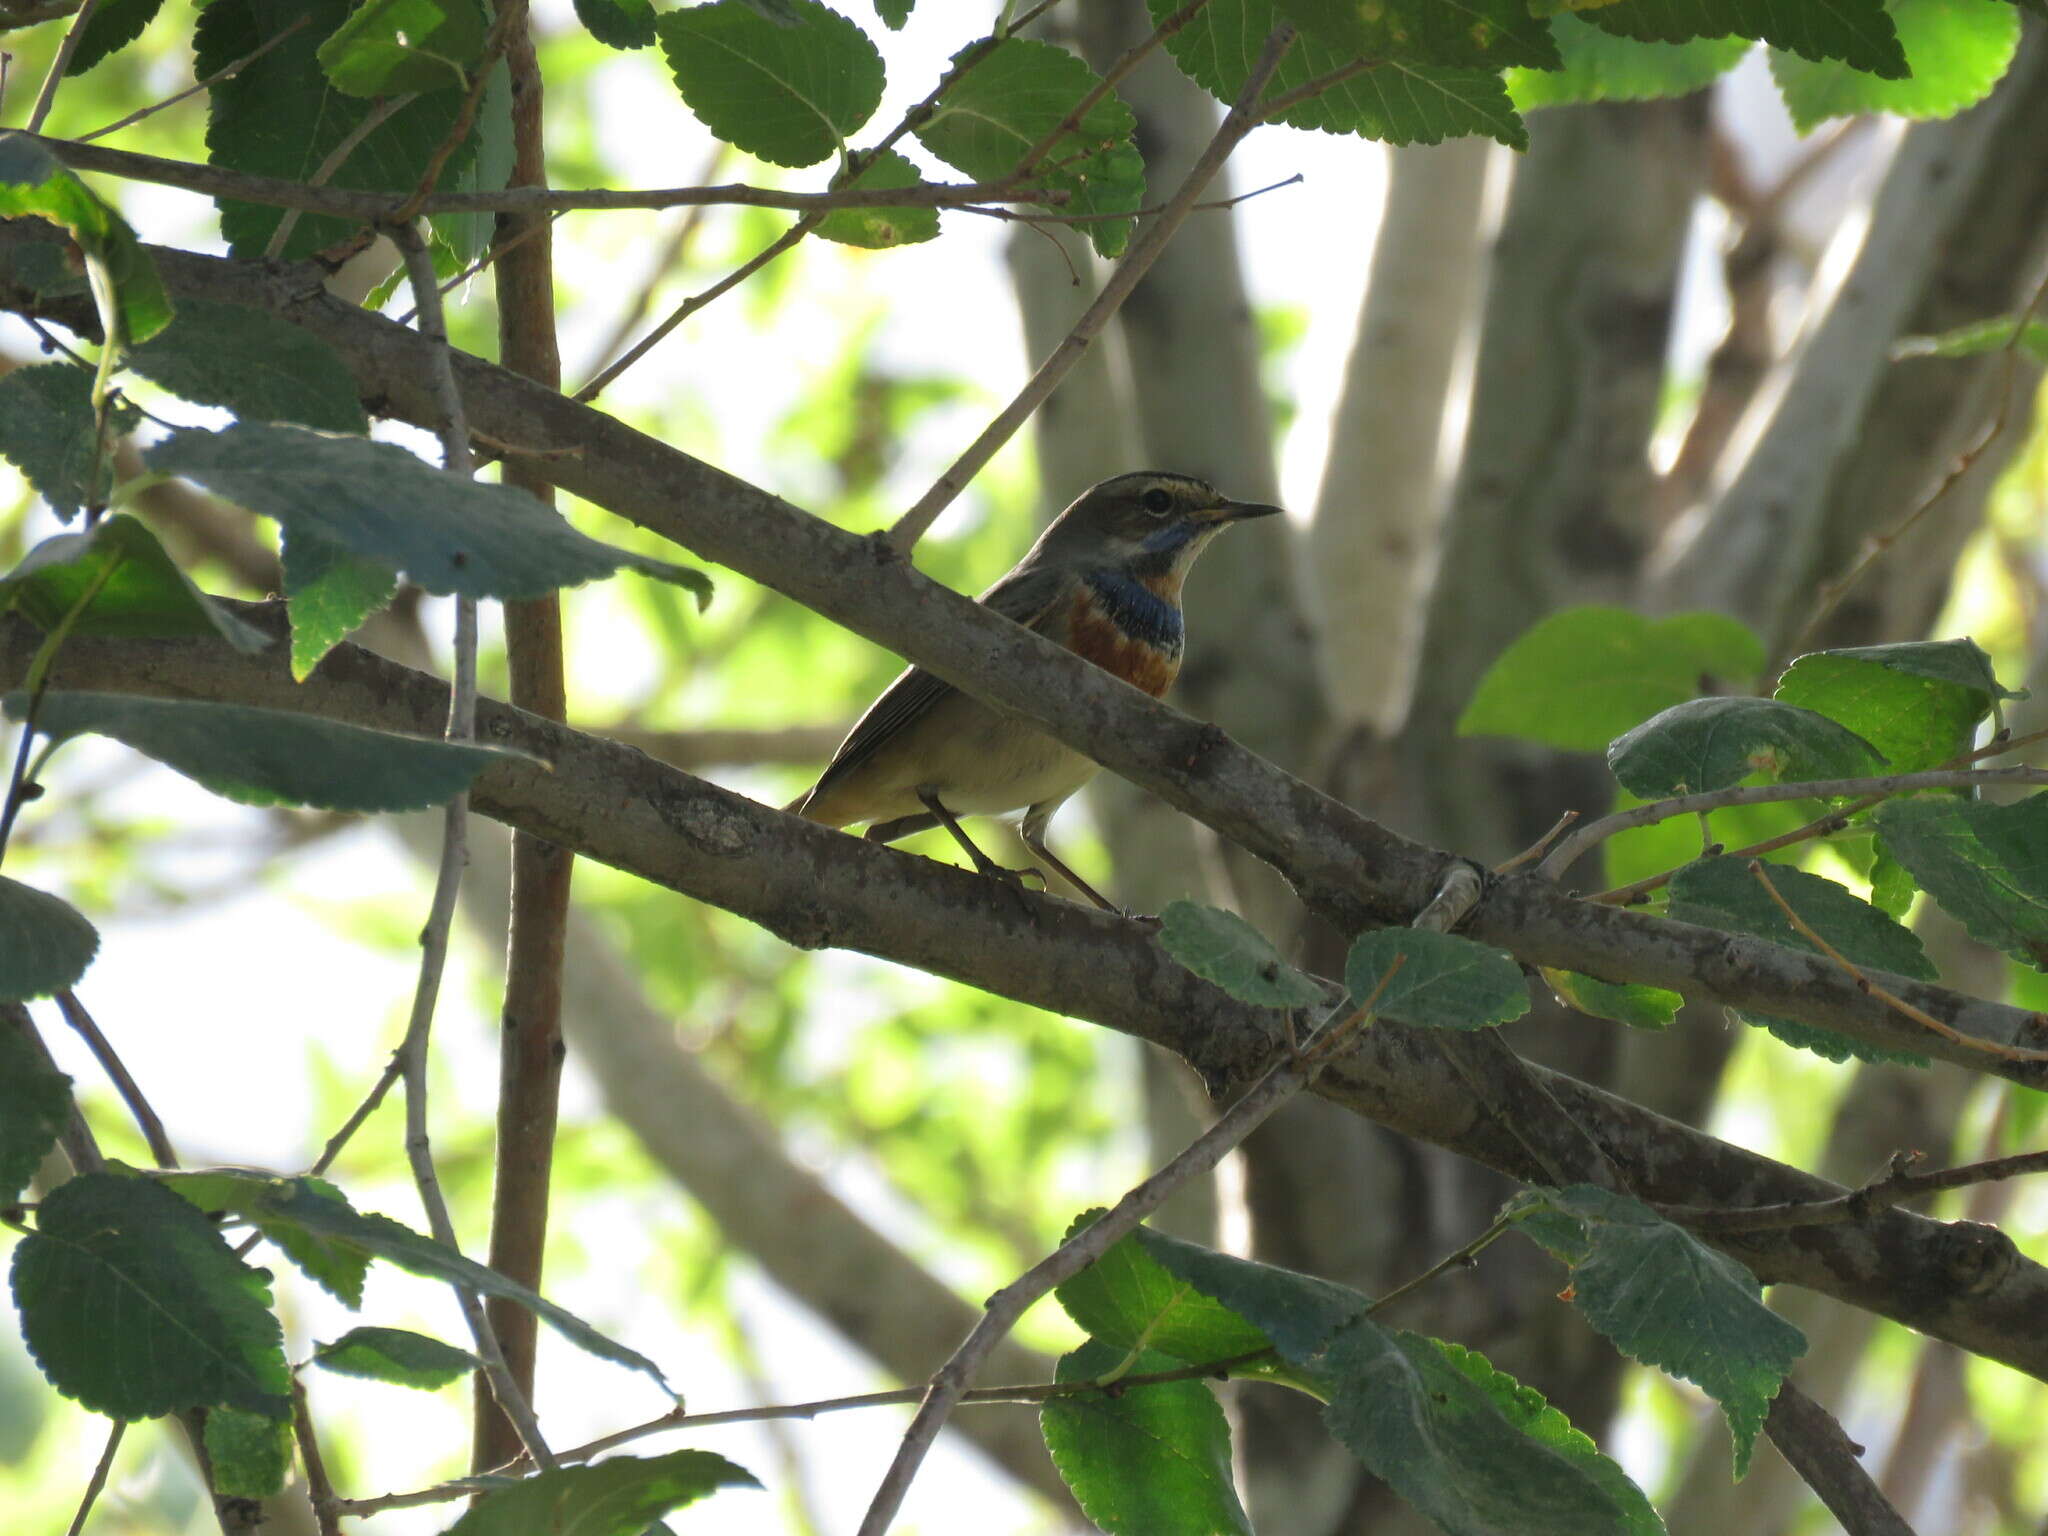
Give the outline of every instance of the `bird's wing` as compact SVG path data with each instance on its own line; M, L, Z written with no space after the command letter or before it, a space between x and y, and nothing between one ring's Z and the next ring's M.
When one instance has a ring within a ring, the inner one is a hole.
M867 762L883 744L955 691L951 685L916 665L904 671L858 720L805 800L814 799ZM980 603L1026 627L1033 627L1050 614L1065 592L1065 578L1059 571L1033 567L1011 572L977 599Z

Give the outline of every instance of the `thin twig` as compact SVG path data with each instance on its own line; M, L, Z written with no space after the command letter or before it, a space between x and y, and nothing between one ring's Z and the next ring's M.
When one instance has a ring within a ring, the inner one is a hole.
M633 330L643 321L652 304L655 289L665 275L682 263L705 218L704 204L688 209L667 233L649 265L647 273L613 323L607 337L593 352L590 372L602 368L625 346ZM731 148L723 140L717 140L700 168L700 179L707 181L718 172Z
M68 28L43 82L26 125L26 132L39 134L53 104L55 94L67 71L100 0L84 0Z
M504 52L514 9L500 9L488 32L478 60L470 72L463 101L450 128L429 156L414 191L391 217L388 222L410 224L419 216L421 206L435 190L449 160L469 133L491 74ZM517 8L517 14L524 15L524 6Z
M377 129L416 99L419 93L409 92L376 101L356 125L329 153L304 185L315 188L323 187L341 168L358 147ZM281 217L263 253L263 260L278 261L304 209L291 206Z
M1784 802L1793 800L1861 797L1862 805L1835 811L1821 821L1847 821L1848 817L1893 796L1924 790L1971 787L1988 784L2048 784L2048 769L2017 766L1997 768L1942 768L1911 773L1743 786L1667 798L1622 810L1579 827L1546 854L1536 873L1553 881L1589 849L1621 832L1687 815L1700 815L1734 806Z
M106 1483L126 1429L127 1421L119 1418L112 1420L103 1449L81 1498L80 1504L68 1529L67 1536L82 1536L91 1511Z
M1144 226L1089 308L1013 399L913 506L888 530L890 545L906 555L953 499L1037 410L1087 350L1160 255L1210 181L1241 140L1258 124L1253 107L1296 36L1291 26L1281 26L1268 39L1243 88L1212 139L1165 208Z
M398 1061L406 1092L406 1150L435 1240L459 1252L459 1245L432 1159L428 1128L428 1041L451 934L457 894L467 857L467 793L452 798L446 810L442 850L430 914L422 934L422 962L412 1010ZM420 314L420 332L434 341L437 364L430 382L441 412L440 433L446 471L467 478L473 469L465 418L456 381L431 256L417 225L401 225L390 230L401 249ZM493 1391L535 1464L546 1470L555 1464L523 1393L513 1379L484 1308L473 1289L458 1285L454 1288ZM478 615L475 598L457 598L453 677L445 737L452 741L474 741L477 698L476 658Z
M88 143L133 125L194 95L235 76L309 23L311 15L302 15L246 55L233 61L181 91L133 112L103 127L75 137L72 142L78 144Z
M123 1099L142 1134L158 1167L172 1170L180 1165L163 1123L109 1041L72 990L64 988L55 994L62 1015L84 1041Z
M1838 1522L1847 1536L1915 1536L1910 1527L1857 1459L1862 1448L1852 1443L1835 1418L1787 1378L1781 1385L1765 1420L1765 1433Z
M341 1536L340 1512L344 1506L337 1498L322 1455L310 1416L307 1394L302 1380L295 1371L291 1383L294 1431L304 1468L309 1498L320 1536Z
M1566 810L1543 835L1527 848L1493 867L1494 875L1506 875L1542 857L1558 838L1579 819L1580 813L1575 810Z
M1748 867L1795 931L1852 978L1858 987L1915 1023L1961 1048L2008 1061L2048 1061L2048 1051L2004 1045L1964 1034L1900 998L1875 982L1806 922L1781 895L1767 873L1762 860L1752 859Z
M1185 28L1211 0L1190 0L1187 4L1159 23L1148 36L1125 51L1052 129L1031 146L1009 173L1012 180L1030 176L1063 137L1079 128L1091 111L1125 78L1164 41Z
M1727 1234L1859 1223L1906 1201L1955 1189L1982 1185L2048 1171L2048 1151L2034 1151L1923 1173L1912 1172L1921 1154L1904 1152L1894 1154L1886 1173L1853 1191L1823 1200L1736 1208L1660 1205L1659 1213L1699 1234Z

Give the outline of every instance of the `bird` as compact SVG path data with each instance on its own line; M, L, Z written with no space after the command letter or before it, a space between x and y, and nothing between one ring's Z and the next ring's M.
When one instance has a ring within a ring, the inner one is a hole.
M997 865L961 828L961 815L1022 812L1020 836L1032 855L1106 912L1122 912L1054 856L1044 839L1051 815L1098 771L1100 765L1030 724L1000 713L917 666L911 666L861 715L813 787L783 809L834 829L867 822L866 838L883 842L944 825L981 875L1018 885L1026 872ZM1155 698L1165 695L1180 670L1184 641L1181 584L1199 553L1233 522L1279 514L1278 506L1227 499L1205 480L1180 473L1141 470L1107 479L1081 494L1047 528L1014 568L979 596L979 603L1047 637Z

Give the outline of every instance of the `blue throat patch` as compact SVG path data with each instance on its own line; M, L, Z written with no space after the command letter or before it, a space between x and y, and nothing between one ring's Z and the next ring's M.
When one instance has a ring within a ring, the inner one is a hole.
M1099 569L1087 572L1083 578L1112 621L1129 638L1147 643L1176 656L1184 643L1183 617L1177 605L1158 595L1125 570Z

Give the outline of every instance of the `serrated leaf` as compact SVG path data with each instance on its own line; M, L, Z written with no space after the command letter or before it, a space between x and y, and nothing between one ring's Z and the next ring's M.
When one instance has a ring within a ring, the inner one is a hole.
M281 1493L291 1464L293 1440L290 1422L236 1408L215 1407L205 1416L204 1441L211 1467L212 1490L217 1497L261 1499Z
M1510 98L1522 113L1550 106L1606 101L1638 101L1677 98L1705 88L1735 66L1755 45L1746 37L1702 38L1680 43L1645 42L1606 33L1571 14L1559 14L1550 23L1563 66L1557 70L1516 69L1507 76Z
M482 1495L444 1536L636 1536L664 1514L727 1487L760 1488L760 1482L742 1468L710 1451L684 1450L653 1458L614 1457L589 1465L565 1467L537 1474L511 1487Z
M1562 1002L1579 1012L1642 1029L1661 1030L1669 1027L1685 1000L1679 993L1646 985L1609 983L1579 972L1545 967L1540 973Z
M383 103L345 93L334 85L319 63L318 50L352 15L350 0L210 0L200 11L193 35L194 71L201 79L217 76L231 64L260 53L243 67L209 86L210 108L207 141L210 163L235 171L309 181ZM452 134L466 93L449 89L425 91L393 112L353 146L325 180L346 190L408 193L418 185L431 159ZM222 232L234 257L262 256L284 212L278 209L220 198ZM303 258L350 235L358 226L350 220L320 215L298 214L280 255L288 261ZM474 130L463 138L442 168L441 187L464 188L480 138Z
M371 1256L365 1249L347 1240L326 1238L288 1221L266 1220L260 1212L244 1213L259 1233L306 1275L352 1310L360 1306ZM266 1177L238 1170L181 1170L151 1175L203 1211L214 1214L236 1211L238 1198L250 1179ZM303 1176L297 1183L311 1197L328 1199L346 1207L346 1198L336 1186L319 1177Z
M1944 796L1895 800L1878 807L1873 816L1885 850L1975 938L2029 964L2048 970L2048 796L2037 794L2004 806Z
M656 39L655 13L649 0L575 0L575 11L582 24L599 41L612 48L630 50L647 46Z
M321 42L315 54L330 83L350 96L373 98L466 87L469 68L479 60L490 19L476 0L362 0L344 23Z
M128 365L163 388L193 403L222 406L245 420L291 422L318 429L347 433L364 433L369 425L352 375L335 351L314 335L272 313L237 304L187 298L170 328L128 353Z
M1778 701L1743 697L1712 697L1673 706L1611 742L1607 754L1609 769L1626 790L1645 799L1713 791L1733 786L1757 773L1780 783L1873 776L1885 770L1885 760L1869 742L1825 716Z
M1810 653L1797 659L1782 676L1773 697L1823 714L1860 735L1882 754L1892 772L1914 772L1938 766L1970 748L1975 727L2007 693L1993 678L1987 655L1968 639Z
M1629 1357L1694 1382L1723 1408L1734 1441L1735 1477L1743 1476L1769 1405L1793 1364L1807 1349L1800 1329L1763 1305L1757 1279L1738 1261L1713 1249L1629 1196L1582 1185L1537 1192L1559 1211L1582 1222L1589 1251L1571 1267L1573 1302L1590 1323Z
M362 558L305 528L286 528L282 541L282 567L285 593L291 625L291 667L295 681L307 678L327 652L353 632L369 615L382 609L397 591L397 577L389 567Z
M1260 1331L1283 1357L1299 1365L1310 1362L1336 1332L1365 1314L1372 1298L1347 1286L1267 1264L1236 1258L1142 1227L1132 1234L1148 1258Z
M1345 977L1352 1007L1362 1007L1377 990L1376 1014L1402 1023L1425 1028L1478 1029L1505 1023L1527 1011L1531 1003L1517 962L1508 953L1461 937L1421 929L1393 928L1360 935L1347 954Z
M899 30L905 25L914 6L915 0L875 0L875 8L879 17L890 30Z
M63 362L20 367L0 378L0 455L18 468L61 520L69 522L91 498L96 446L91 375L83 369ZM139 423L141 417L130 406L116 405L111 421L116 431L126 433Z
M1879 969L1925 981L1938 978L1919 938L1884 912L1834 882L1785 865L1769 864L1765 869L1773 886L1804 922L1855 965ZM1791 925L1742 857L1703 859L1676 872L1671 883L1668 916L1677 921L1750 935L1804 953L1819 953L1817 947ZM1838 1062L1853 1056L1866 1061L1927 1065L1925 1056L1879 1046L1833 1031L1776 1016L1733 1010L1745 1022L1767 1028L1780 1039Z
M24 1190L68 1121L71 1105L70 1078L52 1067L15 1026L0 1019L0 1204L11 1204ZM0 971L12 963L4 951L14 943L6 909L8 880L0 876L0 935L8 935L6 946L0 946Z
M1393 144L1431 143L1466 135L1484 135L1517 149L1526 148L1528 137L1497 69L1418 64L1390 58L1289 109L1279 120L1294 126L1360 136ZM1283 19L1272 0L1214 0L1166 43L1179 68L1220 99L1230 103L1240 94L1267 37ZM1312 37L1302 37L1289 49L1267 89L1267 98L1279 96L1354 62L1357 55L1331 48ZM1176 0L1147 0L1153 21L1162 22L1180 8Z
M1288 1008L1311 1006L1326 999L1322 985L1287 964L1269 941L1241 917L1224 910L1182 900L1169 903L1161 913L1160 944L1182 966L1241 1000L1261 1006Z
M447 803L487 767L510 761L529 762L522 754L501 748L383 732L291 712L184 699L158 699L108 693L54 691L46 694L37 713L37 729L55 738L90 733L109 736L180 772L214 793L250 805L294 804L353 813L417 810ZM17 691L1 701L9 718L20 719L27 700Z
M995 181L1009 174L1035 144L1061 124L1100 81L1082 60L1053 44L1011 37L982 54L978 43L954 56L958 81L943 93L935 110L914 128L919 141L933 154L979 181ZM1057 141L1034 173L1033 180L1069 196L1052 210L1078 216L1130 213L1144 202L1144 163L1134 143L1135 119L1129 108L1111 92L1092 105L1077 127ZM1079 226L1104 257L1120 256L1128 241L1130 221L1100 218Z
M1559 67L1561 60L1545 23L1532 16L1525 0L1279 0L1280 11L1299 26L1303 34L1350 56L1449 65Z
M1229 1426L1207 1383L1192 1380L1048 1398L1040 1411L1041 1430L1055 1466L1087 1517L1110 1536L1166 1536L1175 1533L1251 1536L1251 1527L1232 1482ZM1093 1339L1060 1360L1054 1379L1063 1383L1099 1377L1125 1362L1126 1352ZM1147 1350L1128 1363L1135 1374L1169 1370L1182 1362Z
M163 0L100 0L85 26L66 71L67 78L83 74L136 39L161 8Z
M254 654L269 645L271 638L198 590L146 526L124 513L104 517L86 533L56 535L37 545L0 583L0 612L11 604L45 631L54 630L98 582L97 593L73 622L72 634L139 638L218 635L244 654Z
M1740 622L1712 612L1692 612L1654 620L1621 608L1581 605L1544 618L1513 642L1484 674L1457 725L1459 735L1507 735L1569 750L1595 751L1658 712L1691 699L1716 683L1743 685L1756 675L1764 660L1761 642Z
M191 1205L145 1179L91 1172L52 1189L38 1206L36 1229L15 1248L11 1278L25 1338L39 1366L58 1390L96 1412L133 1421L195 1407L229 1406L277 1419L288 1415L287 1369L266 1275L236 1259L219 1233Z
M742 0L716 1L659 16L654 24L665 58L685 103L716 136L759 158L788 167L810 166L840 151L880 103L885 71L879 51L854 22L814 0L788 0L799 21L781 26Z
M1886 6L1911 73L1904 78L1880 78L1834 58L1817 61L1774 50L1770 68L1788 110L1802 135L1830 118L1884 112L1912 119L1946 118L1984 98L2005 75L2016 52L2021 31L2017 7L1999 0L1887 0Z
M173 310L156 268L126 221L88 188L43 145L26 134L0 132L0 217L29 216L44 219L67 231L86 259L99 315L112 343L126 344L146 340L169 324Z
M1323 1417L1333 1433L1364 1465L1453 1536L1653 1536L1664 1529L1638 1488L1536 1393L1493 1369L1483 1357L1420 1334L1383 1329L1363 1319L1334 1337L1319 1364L1332 1392Z
M208 1201L269 1226L293 1226L331 1242L344 1242L420 1276L470 1287L482 1295L503 1297L531 1311L584 1351L646 1374L665 1386L660 1370L648 1358L612 1340L570 1312L512 1280L387 1217L357 1211L330 1186L299 1178L286 1178L215 1169Z
M2015 346L2043 364L2048 364L2048 321L2033 320L2021 327L2017 317L2008 316L1978 321L1939 334L1906 336L1893 345L1891 356L1896 361L1925 357L1952 358L1972 357Z
M1057 1297L1071 1319L1088 1334L1120 1350L1146 1348L1170 1355L1179 1363L1202 1363L1224 1360L1266 1349L1269 1341L1261 1330L1157 1264L1134 1236L1124 1237L1090 1267L1055 1288ZM1100 1210L1086 1213L1069 1227L1068 1237L1101 1216Z
M338 1340L316 1346L312 1362L337 1373L426 1390L441 1388L478 1368L478 1359L468 1352L419 1333L393 1328L365 1326L353 1329Z
M939 231L939 210L932 207L878 207L840 208L828 214L817 227L818 236L864 249L883 249L935 239ZM842 174L834 178L833 189L885 190L922 185L922 176L914 165L895 151L885 151L849 180Z
M1778 0L1620 0L1581 12L1598 27L1618 35L1648 41L1681 42L1693 39L1738 35L1767 43L1811 59L1836 59L1885 78L1902 78L1909 67L1883 0L1831 0L1825 4L1783 4Z
M703 598L710 586L702 573L603 544L576 531L556 512L517 488L470 480L434 469L396 445L279 425L242 422L218 432L181 430L145 452L150 468L182 476L256 513L275 518L289 530L305 529L375 563L394 567L430 593L528 600L627 568L688 587Z
M98 950L99 934L90 922L62 899L0 875L0 1001L23 1001L44 997L74 985L84 974Z

